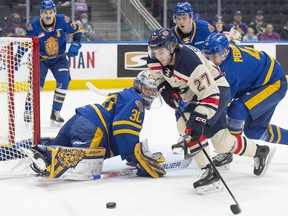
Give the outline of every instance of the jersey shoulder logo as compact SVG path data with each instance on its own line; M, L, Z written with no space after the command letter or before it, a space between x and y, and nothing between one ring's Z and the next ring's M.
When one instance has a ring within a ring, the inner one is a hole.
M136 100L135 103L141 112L145 111L144 110L144 108L142 102L140 100Z

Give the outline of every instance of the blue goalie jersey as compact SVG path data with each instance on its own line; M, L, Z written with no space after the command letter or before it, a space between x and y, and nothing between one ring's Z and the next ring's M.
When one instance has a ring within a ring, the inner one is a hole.
M136 91L133 87L132 87L119 92L113 94L108 98L104 101L102 105L96 104L92 104L81 107L76 109L77 113L84 116L89 119L101 128L104 133L103 136L105 141L102 145L107 149L105 158L121 155L121 159L126 159L127 156L133 154L135 145L139 142L139 137L142 127L144 119L145 110L144 105L144 101Z

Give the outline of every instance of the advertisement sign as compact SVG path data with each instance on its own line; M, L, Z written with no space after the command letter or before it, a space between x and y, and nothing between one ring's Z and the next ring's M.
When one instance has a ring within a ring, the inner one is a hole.
M118 67L117 76L120 77L134 77L142 70L147 68L147 58L148 54L147 49L147 44L119 44L118 47L118 62L117 60Z

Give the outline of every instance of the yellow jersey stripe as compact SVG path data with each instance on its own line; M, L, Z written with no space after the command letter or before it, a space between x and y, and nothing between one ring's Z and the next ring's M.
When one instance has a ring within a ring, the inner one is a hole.
M256 95L246 102L245 104L249 110L250 109L251 109L260 103L271 95L278 90L279 90L280 86L280 80L279 80L272 85L266 88L261 92Z
M261 84L263 85L267 84L271 77L273 69L274 69L275 61L271 56L268 57L271 59L271 63L266 76L264 82Z
M123 125L124 124L133 126L139 129L143 128L141 127L143 126L129 121L123 120L120 121L115 122L114 121L113 126L118 125Z

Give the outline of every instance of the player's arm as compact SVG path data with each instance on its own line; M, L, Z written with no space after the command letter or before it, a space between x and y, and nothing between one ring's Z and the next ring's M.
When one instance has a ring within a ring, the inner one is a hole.
M158 90L164 100L171 108L176 109L177 109L175 105L174 100L178 101L176 102L180 101L180 96L177 90L173 88L172 87L165 79L162 72L162 67L158 60L148 57L147 62L147 64L151 73L152 76L155 80L157 87Z
M64 15L64 19L66 24L67 33L71 35L69 36L72 36L72 41L68 51L68 57L73 57L78 55L79 49L80 49L82 45L81 44L82 29L80 29L79 25L75 22L70 19L69 17L65 16Z

